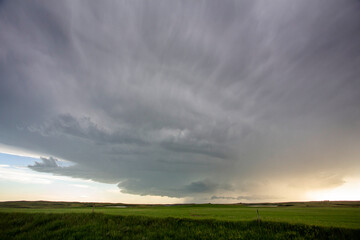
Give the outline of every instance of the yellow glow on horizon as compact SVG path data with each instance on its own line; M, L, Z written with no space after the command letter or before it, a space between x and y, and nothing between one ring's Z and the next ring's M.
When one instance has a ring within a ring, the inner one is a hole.
M319 201L328 200L360 200L360 178L347 178L349 179L345 179L345 184L342 185L338 187L330 189L323 189L321 190L311 191L307 193L307 197L311 200Z

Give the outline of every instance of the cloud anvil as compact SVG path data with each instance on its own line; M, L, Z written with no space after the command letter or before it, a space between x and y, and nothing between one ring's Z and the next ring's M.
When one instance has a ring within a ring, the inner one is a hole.
M43 154L43 158L29 168L34 170L118 185L123 193L203 199L237 200L241 196L247 199L254 199L258 196L280 196L285 191L295 198L310 188L342 185L347 176L359 176L358 148L360 137L360 2L347 0L264 1L150 1L0 1L0 143ZM56 158L73 162L71 166L59 167Z

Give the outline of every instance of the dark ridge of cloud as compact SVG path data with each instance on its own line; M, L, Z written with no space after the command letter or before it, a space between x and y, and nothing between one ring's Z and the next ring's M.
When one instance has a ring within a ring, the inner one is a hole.
M122 191L136 194L184 197L194 195L207 199L211 196L235 196L241 192L242 197L272 194L271 182L289 182L283 189L306 189L342 185L346 176L357 174L360 134L360 80L360 28L359 1L346 0L264 1L180 1L173 3L160 1L142 1L89 1L80 4L72 1L53 2L45 1L3 1L0 6L0 28L5 34L0 34L0 143L41 153L45 156L54 156L32 166L33 170L117 184ZM56 167L55 157L76 163L69 167ZM306 183L307 187L299 187L299 182Z
M56 172L56 169L60 168L62 168L58 166L57 161L55 158L51 157L47 158L41 157L41 162L35 162L35 164L33 165L29 165L28 167L36 171L43 172L52 172L55 170Z
M212 182L214 181L207 180L192 182L190 184L176 188L174 185L169 185L168 188L160 188L152 183L141 182L140 179L129 179L119 183L118 185L120 189L125 189L121 191L125 193L144 195L155 195L175 197L182 197L187 196L197 198L206 194L210 194L217 191L229 191L233 190L231 185L227 184Z
M37 162L33 165L29 165L28 167L33 170L40 172L44 172L51 173L58 175L73 177L81 178L87 180L92 180L105 183L115 184L119 181L114 180L117 176L112 176L105 172L103 172L99 169L94 171L93 169L82 166L78 166L77 164L70 166L64 167L60 166L58 160L52 157L47 158L45 157L40 157L41 162Z
M217 158L223 158L221 159L227 158L225 151L226 146L222 148L224 149L218 149L218 151L216 151L215 147L208 143L200 143L199 145L183 142L185 143L176 143L169 141L167 142L163 142L162 145L163 146L167 149L177 152L183 152L198 153L211 156Z
M114 131L110 132L105 129L102 129L96 124L88 117L84 117L77 119L69 114L64 114L62 115L56 116L56 118L50 120L39 126L30 126L28 129L33 132L38 132L44 136L55 135L60 135L62 134L77 137L98 143L104 144L107 143L114 143L121 144L125 143L142 145L146 142L139 138L141 136L136 136L136 132L129 133L128 130L123 131L119 132Z
M207 180L205 181L199 181L193 182L186 186L185 187L185 191L189 192L190 194L193 193L210 193L214 192L219 189L226 190L231 190L232 188L230 185L226 184L221 184L212 182L212 181Z

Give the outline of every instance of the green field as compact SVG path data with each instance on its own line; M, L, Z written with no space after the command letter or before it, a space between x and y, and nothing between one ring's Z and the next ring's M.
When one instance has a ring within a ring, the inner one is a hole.
M360 211L359 202L323 202L301 203L264 204L252 205L248 204L226 205L215 205L211 204L166 206L105 204L97 203L94 209L95 214L91 214L93 209L91 203L17 202L0 203L0 224L1 230L0 239L10 239L15 238L24 239L33 238L42 232L44 240L50 236L60 239L64 236L71 239L71 234L75 234L76 230L85 235L79 238L98 236L109 231L108 237L136 238L150 236L149 224L154 228L159 228L159 232L149 239L164 238L169 233L169 239L173 239L177 231L179 239L194 236L199 236L195 239L229 238L238 239L257 238L262 239L267 236L271 239L309 239L313 238L336 239L360 239ZM86 235L85 228L93 228L98 230L91 231ZM257 210L259 211L261 222L257 223ZM129 229L124 232L118 229Z

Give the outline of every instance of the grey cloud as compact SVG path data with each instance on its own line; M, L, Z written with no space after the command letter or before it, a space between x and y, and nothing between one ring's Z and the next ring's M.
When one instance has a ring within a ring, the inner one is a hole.
M47 121L43 124L39 126L29 126L28 129L33 132L38 132L44 136L57 135L69 135L75 137L77 137L98 143L115 143L122 144L120 143L141 144L145 142L139 137L141 136L136 136L136 132L129 133L126 129L121 132L119 131L114 131L108 132L110 130L102 129L96 124L88 117L83 117L78 119L68 114L59 115L55 118Z
M185 190L191 193L211 193L219 189L226 190L231 190L232 187L230 185L226 184L225 185L223 184L215 183L208 180L206 181L201 181L193 182L186 186L185 185Z
M192 182L184 186L177 187L173 185L167 185L167 187L163 186L160 188L152 182L148 183L139 181L139 179L131 179L120 182L118 185L120 189L125 189L121 192L127 193L143 195L155 195L175 197L190 196L194 198L199 198L205 194L210 194L217 191L226 191L233 190L231 185L214 182L207 180Z
M5 1L0 4L0 30L5 33L0 36L0 143L27 149L73 162L71 167L56 167L52 157L30 167L34 170L116 184L122 191L142 195L154 195L184 197L197 195L201 197L240 195L259 196L259 190L268 179L276 180L290 178L288 188L297 188L295 182L323 172L342 177L325 179L323 184L313 180L307 182L308 187L341 184L343 176L356 174L359 138L360 66L360 18L358 1L317 0L273 1L178 1L174 3L158 0L154 1L29 1L23 2ZM248 187L249 183L254 183L254 188Z
M41 162L35 162L35 164L28 167L30 168L37 171L44 172L52 172L57 169L60 168L57 163L56 159L52 158L54 157L47 158L41 157Z
M92 180L100 181L101 182L114 184L117 183L116 176L110 174L106 172L102 172L101 169L96 169L96 170L75 164L76 165L68 166L64 167L59 165L59 161L55 158L51 157L48 158L44 157L40 157L41 162L37 162L33 165L29 165L28 167L33 170L40 172L48 172L52 173L56 175L70 176L71 177L76 176L77 178L81 178L87 180L91 179Z

